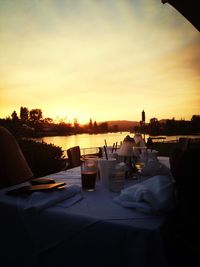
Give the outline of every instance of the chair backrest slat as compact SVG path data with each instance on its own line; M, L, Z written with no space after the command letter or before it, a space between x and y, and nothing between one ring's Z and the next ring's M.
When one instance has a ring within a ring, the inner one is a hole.
M81 157L80 148L79 146L76 146L72 147L67 150L67 154L69 162L69 168L71 168L76 167L81 165Z

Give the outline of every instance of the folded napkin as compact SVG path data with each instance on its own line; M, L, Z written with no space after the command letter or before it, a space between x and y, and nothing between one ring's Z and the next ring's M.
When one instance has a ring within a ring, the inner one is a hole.
M32 210L39 211L50 207L56 204L58 204L62 206L63 207L67 207L73 204L82 198L81 191L81 187L77 185L71 185L71 186L61 189L57 189L53 191L45 192L35 192L30 195L27 200L24 210Z
M147 213L159 213L164 211L169 210L173 207L174 185L173 180L171 176L158 175L150 178L143 182L134 185L122 190L119 196L114 198L115 202L125 207L135 208L140 211Z
M141 174L145 176L149 176L164 175L170 175L171 173L170 169L166 166L164 164L160 163L158 159L149 159L144 168L142 169Z

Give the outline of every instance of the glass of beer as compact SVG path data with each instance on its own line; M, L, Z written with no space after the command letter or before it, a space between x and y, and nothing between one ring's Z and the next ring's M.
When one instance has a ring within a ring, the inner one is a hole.
M95 189L96 180L98 169L98 161L95 159L97 158L87 157L83 157L81 161L81 173L82 189L86 191L94 191Z

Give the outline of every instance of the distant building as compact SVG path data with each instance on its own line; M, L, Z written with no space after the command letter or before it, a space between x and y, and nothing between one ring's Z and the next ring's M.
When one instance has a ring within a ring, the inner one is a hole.
M142 114L142 121L144 124L145 120L145 113L143 109Z

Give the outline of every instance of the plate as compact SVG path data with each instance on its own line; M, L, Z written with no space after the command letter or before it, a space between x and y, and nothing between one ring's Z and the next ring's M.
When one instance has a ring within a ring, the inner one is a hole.
M44 184L32 185L24 186L7 191L7 194L16 195L24 194L25 192L25 194L30 193L37 191L50 191L64 186L65 185L67 184L63 182L61 182L59 183L48 184Z

